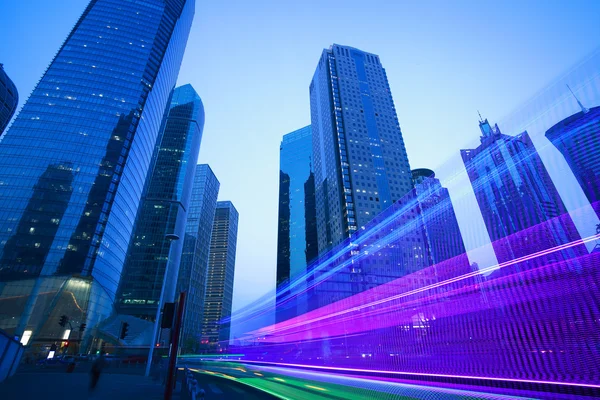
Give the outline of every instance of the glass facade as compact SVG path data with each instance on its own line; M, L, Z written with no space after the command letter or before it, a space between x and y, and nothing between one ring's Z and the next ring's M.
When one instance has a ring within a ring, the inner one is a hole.
M307 126L284 136L280 148L280 176L277 267L277 285L305 272L308 264L317 256L316 215L314 192L314 176L311 168L312 150L312 134L311 127Z
M182 329L182 345L184 353L197 352L201 341L204 301L209 254L211 238L220 183L208 164L198 164L196 168L191 198L188 210L184 241L179 272L177 292L187 291L185 316Z
M13 116L17 107L19 98L17 89L13 81L9 78L4 69L3 64L0 64L0 135L2 134Z
M59 337L52 332L43 330L47 321L53 328L61 314L87 322L88 333L98 321L111 313L147 174L165 110L176 81L194 14L194 0L149 0L142 2L127 0L92 0L59 50L11 127L4 135L0 144L0 283L0 298L22 296L18 307L5 307L9 302L0 301L1 328L20 336L25 329L33 331L32 342ZM60 299L75 275L82 283L77 290L83 297L62 307Z
M166 286L164 290L164 301L173 302L175 298L177 279L184 239L186 222L204 123L204 109L200 98L190 84L176 88L173 92L168 113L163 123L164 127L160 140L155 149L152 168L148 178L134 232L127 256L118 296L118 307L119 313L153 319L159 302L164 280ZM177 235L181 240L171 240L168 235Z
M598 215L600 215L600 182L598 178L600 174L600 107L595 107L588 110L579 103L583 110L561 121L552 127L546 132L546 136L563 155L590 203Z
M219 201L216 208L211 239L207 274L202 331L202 343L211 350L222 351L228 347L230 332L230 321L220 325L221 320L230 317L232 308L232 301L237 240L238 221L239 215L233 204L229 201Z
M515 259L534 252L552 248L559 245L580 239L579 235L558 192L529 136L526 131L516 136L503 135L497 124L493 128L486 119L479 123L482 134L480 138L481 145L474 149L461 150L461 155L471 183L498 261L503 262Z

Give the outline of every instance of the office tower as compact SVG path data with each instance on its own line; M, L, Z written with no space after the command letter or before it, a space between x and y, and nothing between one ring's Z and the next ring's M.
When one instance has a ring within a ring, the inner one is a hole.
M482 215L499 262L503 262L544 250L576 240L579 236L552 181L527 132L514 136L502 134L497 124L492 128L487 119L479 122L482 135L480 139L481 144L477 148L461 150L461 155L478 202Z
M432 170L421 168L412 171L412 175L420 211L432 264L438 264L444 261L460 256L464 258L461 262L469 266L466 256L464 243L449 194L448 189L443 187Z
M41 345L62 337L66 331L57 323L62 315L66 315L74 328L86 324L82 339L86 342L95 325L111 314L141 196L165 109L176 81L194 14L194 0L151 0L134 3L109 0L92 0L88 5L52 61L12 125L0 142L0 279L0 314L5 316L0 322L0 328L20 337L26 330L31 332L31 343ZM30 233L26 240L21 236L25 230Z
M314 176L311 168L312 146L312 133L310 125L283 136L280 148L279 216L278 226L277 285L304 273L307 266L318 254L317 243L314 190Z
M319 254L340 243L370 221L374 216L410 192L413 187L409 163L385 70L380 63L379 56L353 48L336 44L323 51L310 86L311 123L313 132L313 146Z
M2 64L0 62L0 135L3 133L8 124L15 112L18 104L18 92L16 87L12 80L8 76L5 71Z
M177 292L187 291L185 316L182 329L182 345L185 352L197 352L201 339L205 289L211 237L220 183L209 166L205 164L196 165L196 170L188 212L182 256L179 272Z
M230 322L219 324L221 320L231 315L237 237L238 223L238 213L231 201L219 201L216 208L211 237L206 286L202 332L202 342L210 349L219 351L227 349L230 332Z
M153 320L156 314L164 283L164 302L171 302L175 300L176 286L185 233L185 228L204 122L204 109L200 98L190 84L176 88L173 92L168 112L163 123L162 135L154 151L152 168L148 176L128 253L126 259L118 297L118 310L120 314L126 314Z
M556 124L546 132L546 136L563 155L584 192L589 202L593 205L596 211L600 216L600 204L596 204L600 199L600 107L588 109L576 98L581 110Z

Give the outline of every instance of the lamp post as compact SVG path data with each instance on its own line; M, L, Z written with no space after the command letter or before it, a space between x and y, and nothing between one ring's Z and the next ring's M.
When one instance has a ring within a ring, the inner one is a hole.
M171 265L171 258L172 243L177 240L179 240L179 236L175 234L168 234L164 236L169 243L169 251L167 261L167 265L165 269L161 291L157 308L153 333L152 338L150 345L145 375L147 377L149 376L152 364L153 353L158 339L158 335L160 324L160 320L161 310L164 304L165 289L167 282L167 278L169 274L169 268Z

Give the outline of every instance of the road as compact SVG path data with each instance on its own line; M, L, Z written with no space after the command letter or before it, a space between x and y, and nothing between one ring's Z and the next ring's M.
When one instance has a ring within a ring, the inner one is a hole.
M451 400L456 399L523 399L528 397L519 397L500 394L493 394L476 391L401 383L385 380L377 380L343 375L286 368L269 367L234 363L203 362L194 366L188 362L188 366L197 376L200 384L207 392L206 400L219 397L209 397L210 384L206 388L201 382L208 377L232 382L230 388L240 388L244 385L261 390L283 400L325 399L330 400L384 400L435 399ZM231 392L231 397L220 397L234 399L243 397L235 397L235 393ZM214 380L210 383L218 385L218 380Z

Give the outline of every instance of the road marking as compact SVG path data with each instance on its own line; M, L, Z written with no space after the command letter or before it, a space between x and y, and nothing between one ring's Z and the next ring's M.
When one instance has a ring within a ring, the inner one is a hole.
M209 387L212 392L216 394L222 394L223 392L219 389L217 385L213 384L208 384Z

